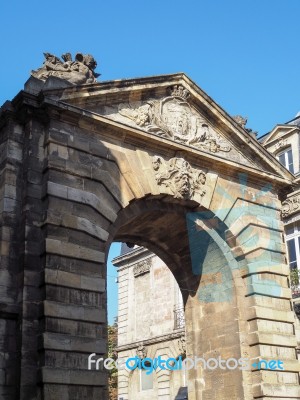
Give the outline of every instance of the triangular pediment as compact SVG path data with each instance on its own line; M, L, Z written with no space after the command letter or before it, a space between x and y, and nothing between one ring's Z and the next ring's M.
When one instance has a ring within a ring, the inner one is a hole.
M59 102L66 103L100 116L120 125L142 131L200 151L205 154L238 165L259 170L290 181L293 177L254 137L231 117L184 74L171 75L136 79L104 82L96 84L67 88L61 91L48 91L48 96L59 95Z
M263 145L265 146L270 144L284 137L288 136L298 130L300 128L294 125L276 125L272 131L267 135L266 139L262 141Z

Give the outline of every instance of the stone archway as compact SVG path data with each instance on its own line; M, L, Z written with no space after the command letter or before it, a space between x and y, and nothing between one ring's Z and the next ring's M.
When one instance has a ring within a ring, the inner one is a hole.
M8 398L55 400L61 398L68 400L106 398L106 376L101 371L87 371L87 358L90 353L106 354L106 248L113 239L132 240L154 250L169 266L181 286L185 285L189 292L185 299L188 334L188 354L196 356L219 354L225 357L249 357L254 362L260 359L284 359L285 370L230 371L206 372L199 369L189 371L189 398L193 400L216 399L289 399L299 397L299 364L295 356L294 317L291 307L289 282L282 233L279 193L291 184L292 176L240 126L183 74L119 82L110 82L79 87L62 88L57 80L49 78L43 87L33 79L2 114L1 124L3 156L1 213L2 217L1 256L5 301L1 310L1 323L8 362L4 363L5 379L2 391ZM166 228L173 216L175 227L165 239ZM16 336L10 331L18 327ZM210 324L205 330L204 320Z
M222 357L222 359L245 357L245 349L241 347L241 335L248 333L240 331L239 320L235 278L229 263L237 262L233 256L228 260L216 242L209 236L205 230L198 232L195 224L196 233L191 232L187 219L194 216L198 219L202 215L211 217L205 223L219 222L217 218L213 219L212 214L205 211L193 202L175 200L170 196L165 196L163 201L158 196L149 196L132 202L120 212L112 228L111 238L118 241L133 242L146 247L158 255L169 267L182 291L185 305L186 317L187 358L202 357L206 359ZM243 386L243 372L239 370L235 371L230 370L224 371L220 369L213 372L201 369L201 362L198 369L189 371L189 399L196 399L207 396L211 396L215 399L233 398L247 398ZM192 252L191 245L201 254L201 275L193 272L191 256ZM119 324L122 331L126 328L126 322ZM158 397L162 399L169 399L169 394ZM201 235L195 243L197 233ZM221 383L215 386L216 381Z

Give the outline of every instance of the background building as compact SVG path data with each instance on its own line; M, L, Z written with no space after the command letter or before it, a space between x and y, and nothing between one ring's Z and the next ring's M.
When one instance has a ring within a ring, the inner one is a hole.
M283 203L282 212L282 216L284 224L285 234L285 239L287 250L288 260L290 268L290 283L292 291L294 310L298 318L296 318L296 333L298 344L297 352L300 359L300 325L299 321L300 315L300 281L299 277L300 265L300 175L300 113L298 113L295 118L285 124L280 124L275 126L272 131L260 138L261 144L270 152L291 172L297 177L294 183L293 191L287 195L287 199Z
M153 359L159 356L163 358L185 356L185 326L182 296L177 283L169 269L159 258L148 250L138 246L130 249L124 242L121 249L121 255L113 260L113 264L118 268L119 297L118 330L118 358L128 358L137 356L141 358L149 357ZM147 375L145 370L137 370L129 373L125 370L119 370L119 399L146 400L158 399L160 395L169 394L171 399L181 400L187 398L187 393L185 376L182 371L160 371Z
M298 178L300 175L300 114L293 119L285 124L275 126L273 130L267 134L263 136L260 140L264 147L270 152L291 172ZM300 255L300 186L299 188L300 178L296 179L294 189L283 203L282 216L285 228L285 236L291 273L291 285L294 298L300 295L299 277Z

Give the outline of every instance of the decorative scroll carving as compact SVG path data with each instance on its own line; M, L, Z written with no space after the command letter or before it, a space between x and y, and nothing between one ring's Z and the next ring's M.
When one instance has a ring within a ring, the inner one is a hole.
M184 309L183 307L179 307L174 309L174 329L179 329L184 328L185 324L185 318Z
M299 195L289 198L282 203L282 209L281 214L282 212L282 217L287 217L292 214L296 212L300 207L300 195Z
M145 346L141 345L136 349L136 353L138 357L142 360L147 357L147 350Z
M178 346L180 354L181 355L185 355L186 353L186 338L183 336L178 339Z
M49 53L44 53L45 59L42 67L34 71L31 71L31 75L39 79L44 81L51 76L54 76L68 81L76 85L88 83L93 83L97 82L96 78L101 75L94 72L95 68L97 67L97 63L93 57L88 54L84 55L81 53L77 53L73 62L72 57L70 53L62 54L62 60L56 56Z
M150 271L151 264L149 260L143 260L135 265L133 269L133 273L136 278L138 276L144 274Z
M173 97L178 97L184 100L186 100L189 96L189 91L186 89L181 85L176 85L168 89L170 90L170 95Z
M168 161L163 160L160 156L154 156L152 161L153 169L156 171L155 176L158 185L163 185L168 188L169 188L174 197L180 199L190 199L197 191L202 197L206 192L204 188L206 180L206 174L201 170L197 170L192 168L189 163L182 158L173 158Z
M221 152L229 152L231 148L228 143L223 139L209 126L205 120L196 113L186 101L189 95L189 91L179 84L168 89L171 95L161 100L149 100L145 103L140 102L130 103L121 103L118 108L119 114L131 120L137 125L150 132L163 137L207 151L214 153Z
M287 140L282 138L281 137L275 145L275 148L278 149L282 148L283 147L287 146Z

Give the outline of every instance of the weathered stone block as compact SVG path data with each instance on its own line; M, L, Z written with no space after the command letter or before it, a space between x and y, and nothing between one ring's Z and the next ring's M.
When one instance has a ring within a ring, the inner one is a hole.
M59 334L57 333L48 332L44 333L41 339L40 348L52 350L77 351L81 351L91 353L104 354L106 351L106 343L104 339L95 340L92 338L86 338L84 337Z

